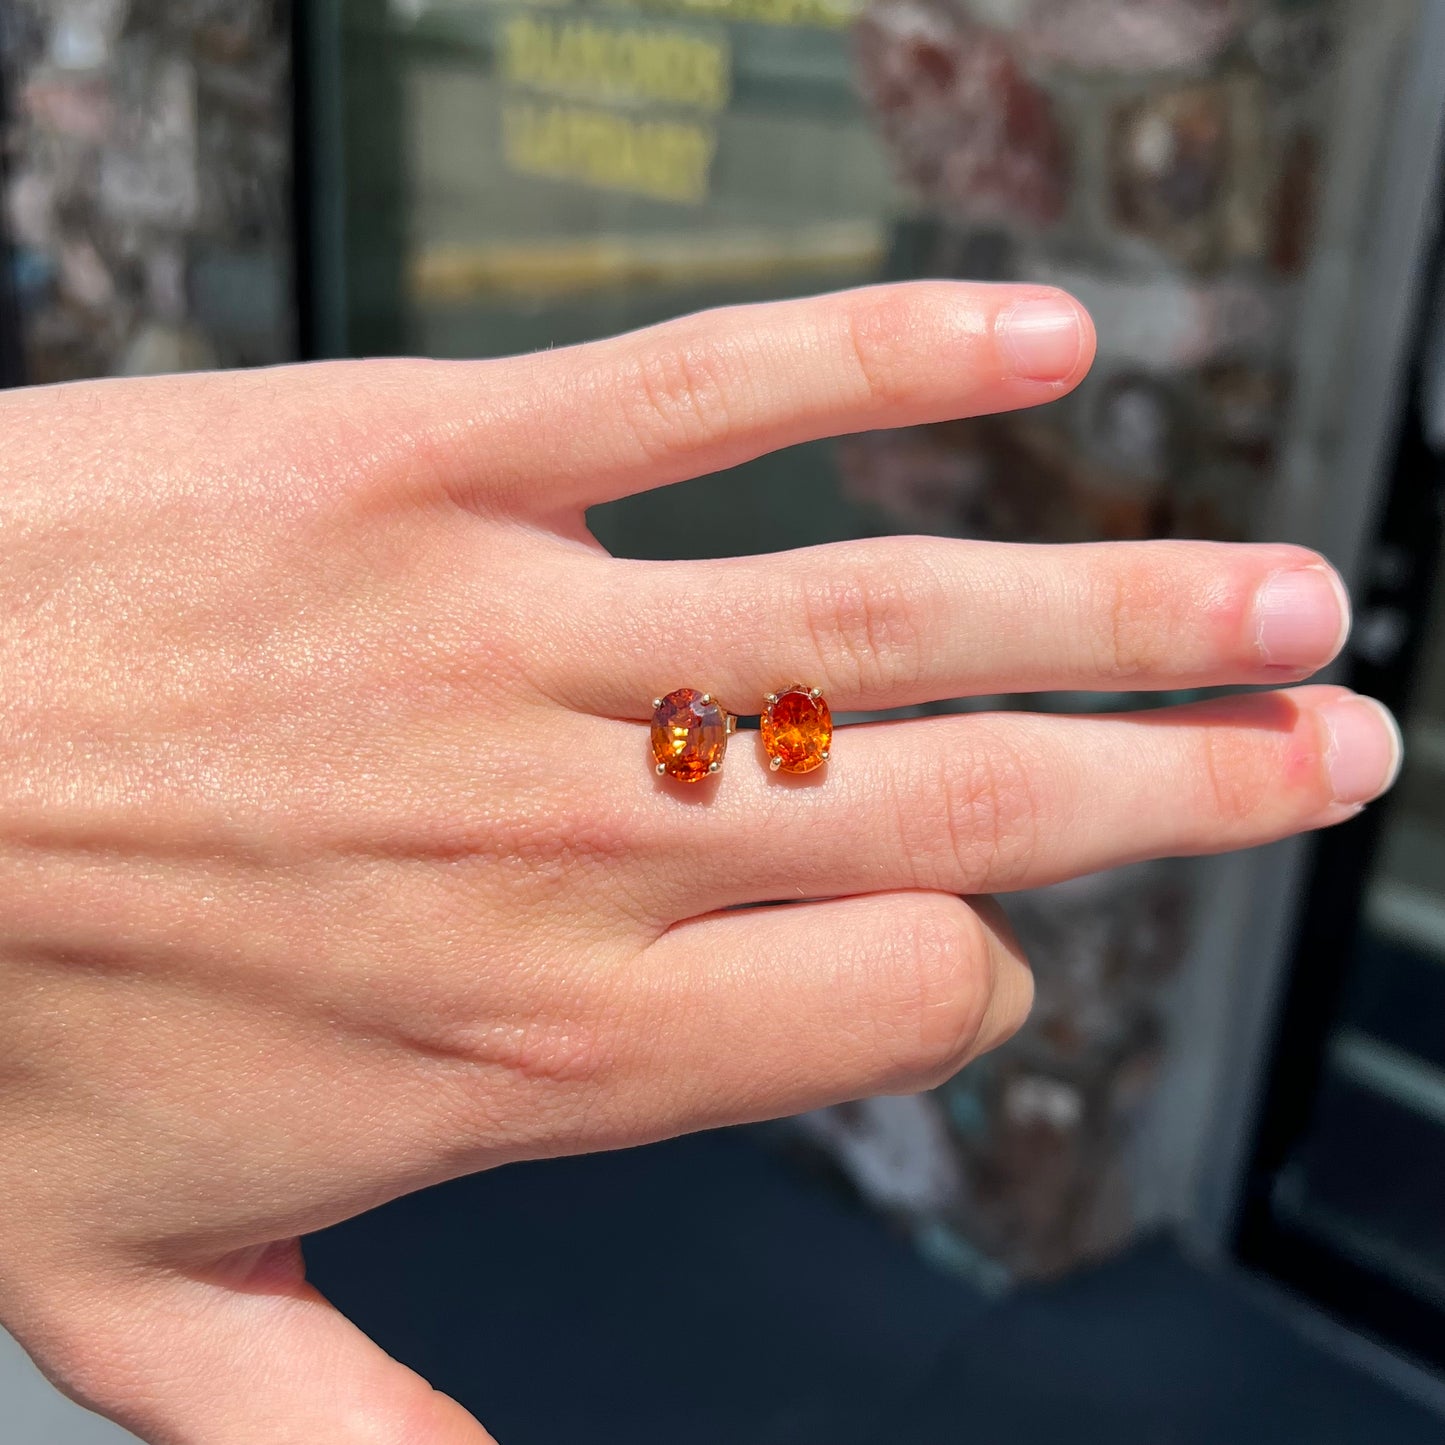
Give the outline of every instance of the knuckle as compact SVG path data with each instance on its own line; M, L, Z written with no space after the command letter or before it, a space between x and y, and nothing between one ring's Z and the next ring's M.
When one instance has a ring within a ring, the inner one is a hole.
M898 1053L901 1082L912 1088L930 1088L951 1076L972 1053L990 1009L995 976L986 932L976 913L959 899L942 896L915 907L901 931L899 947L910 984L901 1031L903 1041Z
M844 341L848 362L856 377L861 400L884 409L906 398L908 369L907 356L920 329L915 296L906 288L888 288L874 292L864 292L854 297L844 313Z
M801 611L823 677L830 686L865 703L871 699L884 700L917 687L927 669L929 622L940 606L938 583L926 569L909 575L900 569L881 570L854 568L806 590Z
M683 339L672 345L654 344L641 353L621 387L620 402L626 424L648 460L661 461L713 445L726 439L734 430L738 378L732 375L725 352L711 342Z
M1167 673L1175 636L1173 622L1179 606L1176 575L1155 557L1136 557L1124 563L1116 553L1099 570L1094 579L1093 615L1096 619L1096 645L1099 675L1125 681Z
M1037 767L1025 753L998 733L990 733L973 747L948 751L941 760L942 777L933 785L914 792L937 800L935 809L919 809L918 820L931 829L932 837L906 840L919 850L912 855L941 857L943 875L929 882L962 893L1005 891L1026 882L1038 853L1039 821Z
M1202 814L1216 829L1222 827L1226 833L1244 828L1277 787L1274 770L1267 765L1256 740L1245 731L1224 727L1205 727L1201 732L1195 771L1200 781Z

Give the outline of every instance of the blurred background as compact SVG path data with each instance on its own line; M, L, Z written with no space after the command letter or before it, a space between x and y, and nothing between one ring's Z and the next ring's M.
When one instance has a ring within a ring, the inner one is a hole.
M1100 360L1077 393L1040 411L821 443L594 512L594 531L616 553L651 558L750 552L895 531L1050 541L1171 535L1295 540L1323 549L1349 580L1358 610L1350 652L1330 674L1387 700L1407 731L1406 770L1390 798L1331 834L1220 859L1149 864L1005 900L1038 972L1038 1007L1019 1038L930 1095L863 1102L780 1124L595 1158L511 1167L401 1201L307 1241L312 1278L381 1343L468 1405L508 1445L586 1438L598 1445L932 1445L936 1442L1126 1441L1158 1445L1407 1445L1445 1440L1445 598L1440 573L1445 344L1440 235L1445 5L1422 0L216 0L5 0L0 6L0 380L12 384L356 354L494 355L581 340L706 306L917 275L1045 281L1068 287L1094 311ZM0 1335L0 1399L17 1445L79 1445L127 1438L58 1400ZM935 708L1132 708L1138 698L1076 695L954 701Z

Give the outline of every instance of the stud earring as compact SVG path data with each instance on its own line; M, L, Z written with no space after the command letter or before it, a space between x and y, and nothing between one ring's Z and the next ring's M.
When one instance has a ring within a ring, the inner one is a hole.
M698 783L719 772L724 761L728 740L736 728L736 717L720 705L711 694L684 687L654 700L651 727L651 745L656 774L686 783Z
M765 694L760 732L771 770L802 774L811 772L829 761L832 736L831 710L820 689L794 684L778 692Z

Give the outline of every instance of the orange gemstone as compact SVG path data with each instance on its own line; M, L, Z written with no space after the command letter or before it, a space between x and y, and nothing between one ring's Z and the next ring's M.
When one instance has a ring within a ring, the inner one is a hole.
M690 688L680 688L664 697L654 711L651 728L651 746L656 763L665 774L679 781L693 783L702 781L721 766L727 743L727 721L725 711L706 694L701 694Z
M783 690L767 707L761 718L761 733L764 747L777 768L792 773L808 773L826 763L832 737L831 710L823 697L798 684Z

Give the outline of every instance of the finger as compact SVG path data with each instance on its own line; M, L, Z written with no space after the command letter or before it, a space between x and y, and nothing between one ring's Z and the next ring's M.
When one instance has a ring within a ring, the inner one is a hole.
M102 1306L91 1300L88 1318L103 1322L60 1368L60 1382L76 1399L132 1430L151 1445L310 1445L318 1441L357 1445L496 1445L465 1410L388 1356L288 1268L279 1280L256 1276L237 1284L179 1277L124 1286L120 1298Z
M761 757L746 756L751 737L735 736L721 777L697 786L711 791L705 809L689 809L683 785L645 776L645 741L637 737L633 788L650 788L653 807L641 820L652 889L658 908L682 914L746 902L914 887L970 894L1026 888L1145 858L1201 854L1257 845L1345 819L1390 785L1400 764L1399 732L1382 705L1333 686L1308 686L1127 715L1098 716L986 713L871 725L837 731L827 767L801 778L769 773Z
M626 1125L627 1138L769 1118L881 1092L907 1093L933 1086L1012 1034L1026 1016L1032 997L1032 978L1002 911L988 899L972 904L942 893L905 892L710 915L678 925L662 936L638 961L651 1021L647 1067L637 1075L641 1086L619 1091L614 1104L648 1121Z
M684 683L705 687L740 715L762 710L761 694L798 680L823 689L834 709L877 710L951 697L1050 689L1119 691L1278 682L1307 676L1336 656L1349 630L1349 604L1340 578L1322 557L1297 546L1161 541L1044 546L912 537L837 544L783 554L705 563L596 563L587 606L576 609L572 647L556 660L555 693L581 709L612 716L647 717L650 699Z
M352 429L349 452L388 458L388 467L430 497L440 491L480 510L555 514L722 469L781 447L826 436L969 416L1033 405L1064 394L1086 373L1095 349L1092 324L1079 303L1050 287L931 281L873 287L809 298L712 310L585 346L499 361L455 363L381 362L327 370L331 407L343 409Z

